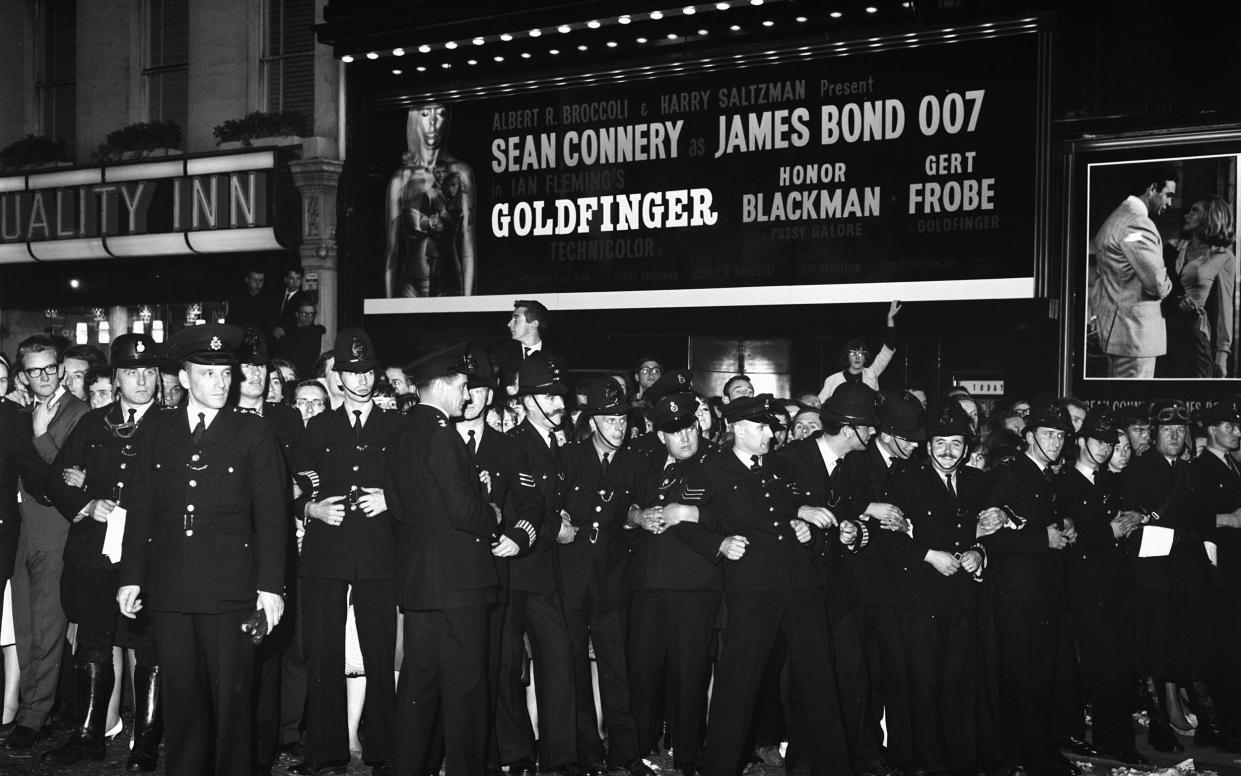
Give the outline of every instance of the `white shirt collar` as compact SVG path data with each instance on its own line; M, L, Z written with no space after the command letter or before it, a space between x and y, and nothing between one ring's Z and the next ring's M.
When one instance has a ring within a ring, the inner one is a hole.
M204 406L197 405L192 398L187 400L186 409L186 415L191 431L198 425L198 415L203 413L205 427L209 428L215 418L220 410L208 408Z
M1090 482L1095 483L1096 481L1097 470L1093 470L1089 466L1082 464L1080 461L1075 463L1075 468Z
M816 441L816 445L820 452L824 462L827 472L832 474L837 463L842 460L844 456L838 456L827 443L824 437L820 436Z
M128 410L135 410L135 422L140 421L144 416L157 402L152 401L140 406L131 404L120 398L122 413L122 418L127 421L128 419Z

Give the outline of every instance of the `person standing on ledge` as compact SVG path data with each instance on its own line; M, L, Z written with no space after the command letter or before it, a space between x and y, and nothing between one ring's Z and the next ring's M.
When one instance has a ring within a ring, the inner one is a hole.
M879 388L878 379L887 367L895 353L895 318L904 305L899 301L891 301L889 308L884 343L879 353L868 366L866 361L870 353L863 340L859 339L850 340L841 352L842 371L828 375L818 396L821 403L825 404L837 387L846 382L863 383L876 392Z

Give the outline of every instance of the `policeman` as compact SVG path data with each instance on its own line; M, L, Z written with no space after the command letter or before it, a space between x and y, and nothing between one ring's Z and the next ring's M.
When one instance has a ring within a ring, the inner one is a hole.
M118 538L123 531L138 450L136 434L148 411L155 411L154 395L159 385L157 345L148 335L127 333L114 340L110 349L119 400L86 414L64 442L53 465L56 476L48 482L52 500L71 525L65 547L65 565L61 583L62 604L69 619L78 624L75 670L78 680L82 725L63 746L43 754L44 763L67 766L81 759L99 760L104 756L107 708L114 683L112 649L119 628L126 628L127 619L119 617L116 600L121 555L118 548L104 547L109 528ZM147 614L127 627L136 652L134 745L127 766L130 770L155 770L162 725L159 707L160 673Z
M1074 767L1060 755L1056 741L1053 696L1058 668L1057 651L1061 623L1062 567L1058 554L1077 537L1071 525L1062 524L1056 501L1055 474L1050 465L1059 458L1065 439L1072 428L1067 412L1053 401L1035 403L1022 434L1028 450L995 471L982 506L999 508L1005 515L1005 526L983 538L993 590L1000 665L1004 748L1009 757L1023 765L1032 776L1045 776L1072 771Z
M569 773L578 770L575 725L575 693L572 650L562 610L556 543L570 541L574 529L563 510L564 490L563 432L565 383L561 382L559 366L537 351L520 362L516 390L525 410L525 419L509 433L521 447L531 471L522 473L536 487L542 502L539 532L530 552L511 561L509 617L503 634L497 737L502 761L508 765L511 776L534 775L535 743L521 677L525 637L530 639L538 706L540 772Z
M187 391L186 408L151 415L144 420L133 479L125 490L129 500L118 596L121 613L132 618L145 607L151 612L163 686L168 769L169 773L230 775L249 772L253 766L251 698L254 646L241 626L249 623L274 629L281 619L287 524L279 447L267 424L226 404L241 331L232 325L208 324L180 330L170 341L180 361L179 382Z
M907 664L907 691L904 700L912 719L914 761L930 773L975 771L977 752L974 721L976 714L977 629L974 586L981 577L985 553L976 538L977 517L983 497L984 476L974 468L963 465L972 433L972 421L958 402L950 400L931 414L926 462L894 471L888 483L888 500L910 520L910 535L900 534L892 549L903 653Z
M572 528L568 542L557 545L562 578L562 599L566 623L573 650L576 693L578 758L593 767L605 761L594 698L590 654L592 645L598 674L604 726L608 733L608 763L636 774L654 774L641 758L635 721L631 710L623 616L628 604L627 575L628 547L621 534L636 481L646 462L641 455L625 448L630 405L617 381L605 376L589 383L582 412L591 436L566 447L563 454L566 475L564 507Z
M290 530L286 558L286 587L290 592L284 617L285 627L260 642L256 656L256 775L266 776L278 755L280 743L281 708L281 667L283 656L293 641L298 624L295 618L296 563L297 556L294 532ZM243 411L260 416L269 424L280 446L285 472L295 472L300 462L300 447L304 429L299 412L288 404L265 401L271 368L266 339L258 329L246 326L236 356L239 364L237 407ZM291 491L285 498L292 500ZM304 705L304 686L301 699ZM281 482L290 482L287 476Z
M706 490L699 508L703 524L726 535L719 554L729 562L725 569L725 594L729 622L715 676L703 772L710 775L738 773L762 675L754 668L766 663L778 633L785 635L793 685L799 694L793 700L796 715L814 724L818 734L810 741L812 772L818 775L851 772L833 669L823 658L830 650L822 583L809 544L823 540L811 532L810 524L831 525L831 518L826 509L797 503L787 481L764 464L776 420L771 395L766 395L734 398L724 409L734 435L733 447L708 459L702 467Z
M1104 407L1090 409L1075 440L1073 464L1062 469L1056 479L1058 501L1063 515L1073 523L1079 539L1066 552L1067 584L1072 593L1068 600L1085 698L1092 706L1092 744L1105 757L1131 765L1148 765L1147 759L1135 750L1132 720L1133 661L1127 631L1130 618L1133 581L1126 550L1126 539L1141 523L1140 513L1121 509L1120 478L1108 472L1107 464L1123 431L1116 416Z
M1220 584L1214 590L1216 655L1235 655L1241 651L1241 618L1234 616L1233 609L1237 600L1241 599L1241 476L1233 455L1241 446L1241 402L1234 397L1201 412L1200 421L1207 431L1207 454L1197 456L1190 467L1195 489L1202 499L1206 513L1214 516L1214 530L1210 532L1210 540L1216 544ZM1228 728L1235 731L1241 723L1241 671L1232 659L1217 663L1219 682L1216 695L1220 702L1220 713Z
M351 586L360 647L369 680L363 715L365 728L364 759L377 775L388 771L393 748L393 709L396 630L396 603L393 592L395 529L387 501L392 453L401 431L402 415L377 407L372 399L378 362L369 335L360 329L346 329L337 334L333 368L345 394L342 406L314 417L306 426L300 469L315 485L295 502L294 511L304 516L306 528L298 570L303 634L308 670L307 724L304 761L289 770L302 776L320 776L347 771L349 760L344 654L347 592Z
M685 392L665 395L647 409L647 416L662 446L663 456L650 456L635 491L627 517L632 548L629 648L630 688L641 753L656 749L660 734L660 714L666 681L669 718L676 721L672 728L674 767L686 776L695 776L701 769L711 654L723 589L723 573L716 556L725 537L700 524L697 505L706 490L698 471L707 453L696 418L697 396Z
M500 763L494 723L499 693L501 636L509 604L509 569L511 558L529 551L536 538L542 518L542 504L532 479L520 477L523 472L529 472L522 449L513 439L488 425L484 420L494 397L498 375L489 355L480 348L470 347L474 370L468 377L469 400L455 428L470 453L489 501L502 510L503 520L496 527L491 549L499 584L497 605L488 608L488 737L489 745L487 765L489 772L499 771ZM432 753L427 771L435 770L442 757Z
M856 613L861 599L849 557L868 545L871 531L859 521L871 502L862 486L866 473L865 450L877 427L875 391L863 384L853 382L840 385L822 408L823 433L813 439L800 441L773 456L773 466L790 480L803 503L829 510L830 522L815 523L817 528L827 531L822 542L817 544L816 560L824 579L833 662L853 770L866 773L879 773L885 770L877 733L867 722L868 683L866 663ZM817 732L800 717L791 721L789 757L796 764ZM873 505L876 515L892 512L890 505ZM818 519L818 512L811 512L812 519Z
M1148 694L1153 710L1148 742L1158 751L1181 751L1167 724L1168 699L1178 685L1188 691L1190 703L1199 715L1194 744L1236 751L1240 744L1218 726L1211 688L1206 680L1216 672L1211 634L1201 632L1211 621L1213 572L1202 538L1213 534L1217 516L1205 508L1188 463L1181 458L1188 441L1189 411L1183 401L1163 400L1150 405L1151 447L1133 460L1123 473L1123 490L1127 504L1150 515L1148 521L1136 531L1130 545L1136 590L1133 624L1136 667L1140 674L1152 676L1153 688L1148 684ZM1152 534L1172 531L1170 548L1140 552Z
M401 774L424 774L439 765L428 761L437 726L443 731L447 773L483 774L487 756L488 681L488 608L496 604L498 584L491 546L502 511L491 503L465 443L456 432L450 420L460 416L469 396L467 382L475 364L465 343L421 358L407 368L421 400L411 411L397 444L394 468L396 511L399 516L398 544L399 572L396 584L404 619L405 652L399 687L397 725L403 733L394 755L394 770Z
M644 392L640 404L648 408L656 406L662 398L675 394L693 392L692 382L693 378L691 370L683 368L666 372L648 388ZM646 425L645 421L640 429L636 423L633 430L634 440L631 445L634 450L648 456L654 456L662 461L666 451L654 427L645 432Z

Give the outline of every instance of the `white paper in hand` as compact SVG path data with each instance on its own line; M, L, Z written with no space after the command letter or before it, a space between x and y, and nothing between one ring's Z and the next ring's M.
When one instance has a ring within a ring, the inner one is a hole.
M110 512L106 525L106 532L102 550L102 554L106 555L113 564L121 561L123 540L127 513L124 508L117 506Z
M1139 551L1139 557L1165 557L1169 555L1172 547L1175 531L1169 528L1158 526L1147 525L1143 527L1141 544Z
M1212 566L1218 567L1218 549L1216 543L1208 540L1203 542L1205 551Z

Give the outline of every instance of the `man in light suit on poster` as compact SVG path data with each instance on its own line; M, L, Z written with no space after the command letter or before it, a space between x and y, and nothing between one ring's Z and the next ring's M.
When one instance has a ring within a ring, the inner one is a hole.
M1108 357L1108 378L1150 378L1154 376L1156 358L1166 353L1167 345L1165 324L1159 302L1170 293L1172 286L1163 261L1161 237L1152 219L1165 210L1176 192L1177 178L1175 171L1161 166L1142 166L1131 190L1138 192L1128 196L1103 224L1095 238L1094 246L1098 276L1091 300L1092 313L1097 319L1099 344Z

